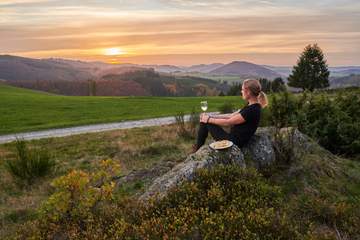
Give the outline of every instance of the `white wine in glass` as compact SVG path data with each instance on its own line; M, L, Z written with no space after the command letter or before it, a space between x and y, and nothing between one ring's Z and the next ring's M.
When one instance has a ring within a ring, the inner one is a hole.
M202 111L206 112L207 108L208 110L208 105L207 101L201 101L201 107Z

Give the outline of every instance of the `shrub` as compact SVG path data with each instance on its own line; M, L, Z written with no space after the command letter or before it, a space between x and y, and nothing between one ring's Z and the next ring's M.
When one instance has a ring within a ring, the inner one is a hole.
M274 145L273 143L277 163L282 164L289 165L290 161L294 161L302 156L301 155L300 149L295 149L295 134L296 128L292 127L284 128L281 129L276 127L275 126L273 135L274 137Z
M138 239L159 239L165 236L170 239L276 239L295 239L298 234L295 228L285 214L277 210L282 206L281 196L279 188L268 184L255 170L248 169L244 170L236 166L219 166L214 169L199 171L193 182L185 183L180 187L174 190L161 201L152 203L142 214L142 220L136 228L136 234Z
M329 200L329 197L326 198L322 196L315 196L312 194L308 194L300 197L293 209L294 213L298 216L300 221L309 226L308 235L313 237L309 239L357 239L360 235L360 230L357 225L360 221L360 212L356 204L352 204L342 201ZM324 224L328 230L325 232L320 230L324 228Z
M114 206L113 208L115 183L112 179L119 175L119 165L111 160L105 160L100 163L96 172L92 173L88 173L83 171L75 170L64 176L58 178L53 181L52 185L56 190L41 207L39 211L39 219L21 229L22 231L18 233L17 239L52 239L56 238L65 239L107 239L106 235L113 224L120 228L121 218L117 216Z
M279 93L271 96L271 104L268 111L265 110L262 116L261 126L268 125L274 126L277 130L284 127L296 127L302 132L308 135L318 141L320 145L336 154L343 154L353 156L360 153L360 111L358 106L360 105L360 95L356 92L345 93L341 92L335 96L325 93L311 93L306 91L297 97L288 92Z
M342 94L338 95L332 99L330 95L322 94L317 97L307 96L308 99L301 110L302 112L302 124L298 124L301 131L318 140L321 145L332 152L338 154L354 155L360 153L360 118L358 107L360 103L360 96L357 94L353 94Z
M49 153L44 149L40 150L29 150L26 145L25 141L21 140L16 140L15 144L16 148L16 159L6 160L5 166L8 171L19 183L23 183L32 184L36 178L43 177L52 172L56 163L51 159L51 158Z
M271 104L269 108L270 116L270 124L275 127L280 128L294 125L296 121L298 112L298 104L296 99L292 94L287 91L285 91L271 96Z
M282 78L280 77L278 77L274 79L271 83L271 91L274 92L279 92L286 91L286 87L284 82Z
M54 222L69 221L80 221L84 220L93 214L97 207L102 201L111 200L113 196L113 192L115 185L112 178L119 175L119 165L110 160L103 160L100 164L98 170L93 173L89 173L79 170L74 170L64 176L57 178L52 182L52 186L55 187L55 192L42 207L41 210L42 216Z
M161 200L152 199L148 202L139 202L134 199L125 198L117 199L115 193L114 176L119 167L109 160L102 163L98 172L92 174L79 171L74 171L54 181L55 191L41 209L41 218L26 225L21 231L17 239L165 239L299 239L331 239L337 229L345 239L357 239L360 233L357 225L359 221L359 212L356 204L352 205L342 202L335 202L330 199L326 200L315 191L311 192L304 191L300 196L292 195L285 196L280 187L276 186L253 169L244 169L237 166L227 166L219 165L212 169L203 169L197 172L193 181L186 182L171 191ZM329 230L324 233L319 230L323 226Z
M219 112L223 114L231 113L233 112L235 107L234 106L231 102L226 102L218 108Z
M288 164L289 162L294 160L295 153L294 142L294 134L296 129L299 112L299 108L297 99L290 93L286 91L280 93L272 95L272 100L269 109L268 119L274 128L274 148L276 156L276 160L282 164Z
M185 121L185 116L183 112L178 113L175 117L175 120L177 135L182 138L187 139L195 139L196 137L197 129L199 125L199 113L196 112L193 108L192 111L189 117L189 121L188 125Z

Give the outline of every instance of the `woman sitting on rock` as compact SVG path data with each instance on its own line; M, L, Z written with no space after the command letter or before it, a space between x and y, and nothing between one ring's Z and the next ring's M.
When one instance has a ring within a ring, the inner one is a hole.
M255 133L260 121L261 109L267 106L268 102L266 94L261 89L261 85L258 80L248 79L243 82L242 87L242 98L249 103L239 111L230 114L226 114L211 116L207 114L201 114L200 119L200 125L197 138L197 143L193 147L193 152L196 152L205 142L209 132L216 141L223 140L230 140L239 147L241 147L245 145ZM221 126L232 126L230 132L231 133L226 132Z

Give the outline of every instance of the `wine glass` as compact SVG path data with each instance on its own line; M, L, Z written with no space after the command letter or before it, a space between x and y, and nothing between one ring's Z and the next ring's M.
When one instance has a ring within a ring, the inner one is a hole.
M201 108L203 112L207 112L206 111L208 107L208 105L207 101L201 101Z

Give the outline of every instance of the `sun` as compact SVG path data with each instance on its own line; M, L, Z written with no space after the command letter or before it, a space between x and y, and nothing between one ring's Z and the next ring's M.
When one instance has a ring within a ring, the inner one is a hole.
M104 50L104 54L108 56L111 56L124 54L124 51L119 48L115 47L113 48L108 48Z

